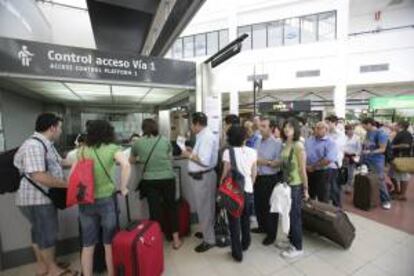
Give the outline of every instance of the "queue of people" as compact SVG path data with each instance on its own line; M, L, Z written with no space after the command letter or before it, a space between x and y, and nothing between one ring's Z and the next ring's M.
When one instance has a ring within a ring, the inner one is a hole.
M234 260L241 263L244 251L248 250L251 243L250 233L263 235L262 245L267 246L276 243L279 215L270 211L271 194L276 185L286 178L291 189L290 230L287 243L277 242L277 246L283 250L281 254L286 258L295 258L303 255L302 230L302 202L310 198L342 207L342 190L337 180L342 166L348 166L347 192L352 191L352 181L356 164L364 163L379 176L381 201L383 209L391 209L391 197L385 184L385 173L387 145L391 144L394 156L409 156L413 138L405 122L398 123L396 137L388 144L388 135L370 118L363 119L362 126L366 132L366 137L362 142L354 132L354 126L348 125L342 129L342 122L335 116L329 116L323 121L317 123L312 133L307 129L308 137L302 137L304 124L293 118L286 120L281 128L277 128L275 122L267 117L257 117L242 123L237 115L229 115L225 120L225 134L220 142L208 127L208 118L204 113L198 112L191 116L191 131L196 137L195 145L182 151L182 157L187 158L199 226L196 236L202 241L194 250L199 253L205 252L214 247L216 242L214 227L215 222L217 185L231 172L230 148L234 151L237 167L245 180L244 190L245 206L241 217L227 216L231 240L231 254ZM25 141L15 156L14 164L24 176L16 197L16 204L30 223L33 248L37 261L36 275L54 276L77 274L55 260L55 248L58 230L57 211L50 200L29 183L28 178L46 188L67 186L63 173L63 167L75 167L77 161L86 157L94 160L95 188L95 203L88 205L80 205L79 211L82 245L82 273L86 276L92 275L94 246L99 242L99 229L102 229L102 240L104 244L108 275L113 275L111 243L117 228L117 213L113 199L117 186L114 180L115 166L119 163L121 170L120 192L125 196L129 193L128 183L132 164L138 161L144 164L142 179L139 184L139 191L147 197L151 219L162 223L162 201L168 208L168 222L172 227L173 249L179 249L183 243L178 234L178 207L175 195L176 186L172 163L172 145L168 139L160 135L157 122L152 119L145 119L142 125L143 137L133 137L129 159L115 143L114 129L107 121L99 120L88 122L85 135L78 137L78 146L69 159L61 159L53 144L58 141L62 131L62 119L51 113L44 113L37 118L34 134ZM396 187L395 199L404 200L410 175L391 170L391 175ZM250 229L250 218L255 213L258 227ZM218 163L222 163L220 176L216 169Z

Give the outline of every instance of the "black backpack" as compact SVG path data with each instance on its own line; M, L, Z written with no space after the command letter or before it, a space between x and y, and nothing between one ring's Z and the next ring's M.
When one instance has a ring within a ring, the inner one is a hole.
M8 193L12 193L16 192L19 188L21 178L19 170L14 166L14 157L19 148L15 148L4 152L0 154L0 194Z

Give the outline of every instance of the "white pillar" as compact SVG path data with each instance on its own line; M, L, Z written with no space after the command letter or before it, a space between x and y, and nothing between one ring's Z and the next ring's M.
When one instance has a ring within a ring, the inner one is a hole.
M337 18L337 41L338 45L337 62L337 78L336 85L334 91L334 102L335 112L338 117L345 117L346 111L347 85L347 55L346 51L348 35L349 15L349 10L350 0L342 0L338 1Z
M233 114L238 115L239 113L239 92L236 90L230 92L230 103L229 110L230 114Z

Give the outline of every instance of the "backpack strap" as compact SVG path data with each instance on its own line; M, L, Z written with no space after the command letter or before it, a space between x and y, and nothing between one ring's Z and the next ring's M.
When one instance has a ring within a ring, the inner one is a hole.
M95 148L93 148L93 150L97 158L98 162L104 171L104 172L108 178L111 182L111 183L115 184L112 178L106 169L98 154L97 153Z
M47 192L42 188L34 181L24 173L22 174L22 178L24 178L38 190L44 195L50 198L50 196L48 192ZM30 138L37 141L43 146L45 154L44 152L45 169L47 173L48 170L47 153L48 152L47 147L43 141L40 138L33 136Z

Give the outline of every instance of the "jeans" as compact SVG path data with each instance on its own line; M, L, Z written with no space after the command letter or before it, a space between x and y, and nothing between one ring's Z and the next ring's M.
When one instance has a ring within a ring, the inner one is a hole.
M276 239L278 225L278 221L279 215L276 213L270 213L270 199L274 186L278 183L279 179L278 175L262 175L258 176L256 182L254 186L254 198L255 210L259 229L263 230L267 235L268 238L272 239Z
M329 193L330 199L331 199L334 206L338 207L342 207L341 198L341 187L338 182L338 176L339 170L337 169L328 169L329 179Z
M57 211L56 207L52 204L47 204L43 205L21 206L18 207L22 213L31 224L31 235L32 243L37 245L41 249L46 249L50 248L55 247L57 239L58 231L58 218Z
M384 162L375 164L370 162L366 164L369 168L369 170L378 175L379 178L380 198L382 204L386 203L391 201L391 198L388 192L388 190L385 181L385 171L384 173L385 164Z
M116 208L115 200L113 196L109 197L100 199L96 199L94 204L79 205L79 217L81 226L82 240L82 246L87 247L95 245L100 242L100 231L102 231L102 240L104 244L109 245L111 244L117 228L117 216L118 216Z
M355 164L349 164L347 165L348 177L347 186L351 187L353 186L354 174L354 173L356 166Z
M291 186L291 197L292 201L291 203L290 220L290 224L289 239L291 244L298 250L302 250L302 211L303 193L303 189L302 185L298 186Z
M252 213L253 207L253 193L245 193L245 204L244 209L242 215L238 218L234 217L228 212L229 229L231 238L232 255L240 258L242 255L242 248L248 248L251 242L250 231L250 217Z

